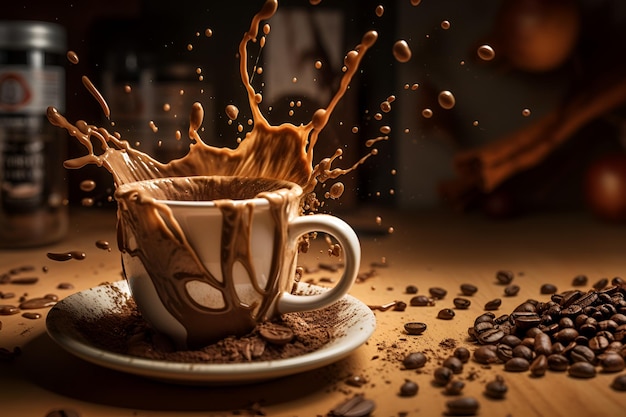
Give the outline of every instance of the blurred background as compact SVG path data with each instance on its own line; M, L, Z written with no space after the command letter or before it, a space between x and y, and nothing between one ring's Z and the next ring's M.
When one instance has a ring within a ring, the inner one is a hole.
M390 126L389 140L376 143L379 153L345 179L347 190L340 202L328 202L333 211L351 210L364 204L403 209L446 209L466 213L476 211L497 219L553 210L588 210L606 221L626 220L626 2L619 0L536 0L416 1L324 0L314 7L306 0L280 1L279 13L270 21L271 31L258 62L264 72L255 74L253 84L264 96L262 110L272 123L307 123L315 110L326 105L338 85L344 53L354 47L366 30L377 29L379 38L322 137L317 157L330 156L337 147L345 151L339 166L348 167L370 151L365 141L381 136L380 127ZM195 0L162 1L110 0L103 2L16 0L3 6L1 20L40 20L58 23L67 29L67 49L75 51L81 61L75 66L66 61L66 118L110 127L99 106L82 85L80 76L87 75L108 100L116 130L137 147L164 161L183 155L188 142L174 140L176 129L186 133L191 102L201 101L205 109L203 140L212 145L233 147L248 129L250 114L238 71L237 45L263 1L202 2ZM110 175L99 168L88 167L66 172L70 204L79 206L85 197L93 198L96 206L113 207ZM394 58L393 47L397 40L405 40L413 53L405 63ZM239 107L240 117L231 124L224 110L229 103ZM83 155L83 148L67 137L69 156ZM78 186L83 179L94 179L98 187L87 193ZM384 104L392 95L391 112ZM253 61L259 49L252 48ZM155 133L150 121L160 128Z

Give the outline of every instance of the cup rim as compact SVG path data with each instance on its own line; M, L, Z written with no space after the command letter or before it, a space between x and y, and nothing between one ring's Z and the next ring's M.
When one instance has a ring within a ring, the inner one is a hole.
M179 178L231 179L232 180L238 179L245 180L260 180L275 181L281 183L281 188L271 191L262 192L253 198L237 199L223 198L225 199L205 200L201 201L191 200L171 200L155 198L152 200L156 203L164 204L168 206L183 207L216 207L216 201L229 201L236 205L252 203L258 206L269 205L269 201L265 198L257 196L264 193L272 193L288 195L293 194L298 197L302 195L303 191L302 187L296 183L286 180L261 177L211 175L195 175L193 176L166 177L142 180L123 184L119 186L115 193L124 194L133 190L139 183L161 182Z

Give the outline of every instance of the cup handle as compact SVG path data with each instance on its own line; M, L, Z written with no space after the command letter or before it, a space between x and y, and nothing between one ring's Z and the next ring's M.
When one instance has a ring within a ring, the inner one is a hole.
M294 295L283 291L277 302L277 311L281 314L294 312L316 310L336 302L347 293L356 279L360 265L361 252L359 240L353 229L344 221L334 216L322 214L300 216L290 222L288 231L290 239L294 240L293 244L295 245L295 239L309 232L325 232L335 237L341 246L344 254L345 264L343 275L337 284L329 290L321 294L302 296Z

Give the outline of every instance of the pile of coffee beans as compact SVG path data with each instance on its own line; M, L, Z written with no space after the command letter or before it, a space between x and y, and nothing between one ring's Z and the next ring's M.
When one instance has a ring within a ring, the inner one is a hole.
M473 353L474 360L482 364L502 363L507 372L528 372L537 377L544 375L546 371L565 372L576 378L593 378L599 370L604 373L620 372L625 369L626 345L626 285L621 278L614 278L609 286L608 280L598 281L590 291L573 290L557 293L552 285L545 285L540 289L543 294L551 293L550 301L545 302L529 299L517 306L512 313L498 316L488 311L475 318L473 326L468 329L469 336L480 345ZM626 376L621 375L611 386L619 391ZM501 274L496 276L499 282L511 284L507 274ZM582 275L575 278L576 285L586 281Z

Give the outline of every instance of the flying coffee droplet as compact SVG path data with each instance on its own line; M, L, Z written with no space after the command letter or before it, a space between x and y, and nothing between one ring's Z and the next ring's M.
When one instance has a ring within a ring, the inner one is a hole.
M94 190L96 188L96 184L95 181L91 180L85 180L80 183L80 189L85 192L89 192Z
M323 65L321 61L317 60L314 65L316 69L321 69Z
M270 33L271 29L271 25L266 23L263 27L263 32L266 36L267 35Z
M441 22L441 28L445 30L449 29L451 26L450 22L447 20L445 20Z
M81 205L84 207L92 207L94 204L94 200L91 198L83 198L81 201Z
M381 126L379 130L382 134L387 135L391 132L391 127L389 126Z
M163 109L165 112L169 112L171 109L171 105L168 103L164 103L163 105Z
M531 113L530 109L526 108L522 110L522 116L527 117L531 115Z
M213 33L212 29L208 28L205 31L205 35L206 37L210 37L214 34Z
M411 5L414 6L418 6L421 2L421 0L411 0Z
M494 59L495 57L495 52L491 46L487 45L481 45L477 50L478 57L483 60L486 61L490 61Z
M408 44L405 40L398 40L393 46L392 51L394 56L397 61L403 63L407 62L411 59L412 53L410 48Z
M431 118L433 115L433 111L431 109L425 108L427 109L423 109L421 115L425 118Z
M375 13L377 17L382 17L384 13L384 7L382 5L378 5L375 10Z
M132 90L131 86L129 85L125 85L124 88L125 93L130 93Z
M456 101L454 95L449 91L443 91L439 93L438 98L438 102L440 106L444 109L452 109L455 105Z
M78 64L79 62L79 58L77 54L73 51L71 51L71 50L67 52L67 58L70 63L74 64Z
M381 111L382 111L385 113L387 113L391 111L391 104L387 99L380 104Z
M330 187L329 194L330 198L335 199L339 199L345 190L345 185L341 182L337 182Z

